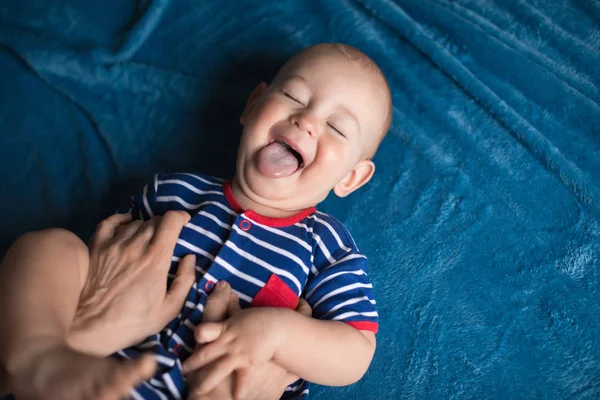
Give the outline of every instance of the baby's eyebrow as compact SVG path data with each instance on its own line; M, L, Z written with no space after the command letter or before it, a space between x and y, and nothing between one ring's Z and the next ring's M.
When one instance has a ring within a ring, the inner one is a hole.
M310 85L308 81L303 77L301 75L295 74L291 74L293 75L288 75L283 78L285 79L282 79L282 82L284 82L292 80L300 80L308 86L310 87Z

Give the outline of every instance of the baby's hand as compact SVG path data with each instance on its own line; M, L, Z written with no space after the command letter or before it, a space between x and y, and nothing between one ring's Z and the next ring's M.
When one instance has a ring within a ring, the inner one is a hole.
M184 374L205 366L204 380L195 391L200 394L207 394L224 379L237 370L258 367L272 359L275 352L283 341L283 333L276 322L276 317L279 310L271 308L253 308L238 312L226 321L218 322L202 323L196 328L195 335L197 343L208 343L191 355L183 364ZM243 395L238 389L248 387L243 381L249 374L238 374L235 399Z

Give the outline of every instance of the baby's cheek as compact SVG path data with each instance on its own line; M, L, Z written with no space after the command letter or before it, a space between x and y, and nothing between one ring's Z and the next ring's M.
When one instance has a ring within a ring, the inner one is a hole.
M256 119L257 123L263 124L267 124L272 125L290 116L290 109L289 105L284 102L279 100L273 96L270 96L263 101L255 110L255 114L254 118Z
M324 139L319 145L317 152L317 161L327 169L329 174L340 175L345 175L355 157L348 147L341 144L335 138L329 139L322 138Z

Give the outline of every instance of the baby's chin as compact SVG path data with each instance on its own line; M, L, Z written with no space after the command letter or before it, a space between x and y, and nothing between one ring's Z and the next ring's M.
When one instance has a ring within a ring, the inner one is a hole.
M313 184L311 188L305 187L302 182L300 173L283 178L273 178L262 175L260 172L256 171L247 171L242 178L245 181L240 183L244 191L250 191L247 195L266 206L280 209L291 210L299 210L308 208L316 205L320 201L306 195L308 193L319 193L324 191L328 192L327 188L315 188Z

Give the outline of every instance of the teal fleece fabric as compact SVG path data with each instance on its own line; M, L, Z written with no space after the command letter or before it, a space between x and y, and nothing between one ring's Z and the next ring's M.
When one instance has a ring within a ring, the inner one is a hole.
M593 0L355 0L265 1L1 0L0 9L0 255L22 232L54 226L67 227L87 239L98 221L123 204L156 172L195 171L229 178L232 174L241 129L238 120L250 92L260 81L268 81L291 54L311 44L328 41L349 43L365 51L383 68L393 89L394 123L374 160L378 169L372 183L346 199L329 198L321 207L347 224L362 251L367 254L381 318L377 352L369 372L359 383L345 388L314 388L312 397L322 399L600 399L600 2Z

